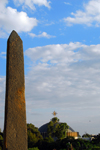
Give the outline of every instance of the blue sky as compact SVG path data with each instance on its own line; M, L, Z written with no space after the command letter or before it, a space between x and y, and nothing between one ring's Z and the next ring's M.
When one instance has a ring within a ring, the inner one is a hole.
M25 78L26 111L27 117L27 122L32 123L39 128L42 124L49 122L52 117L52 113L54 110L57 112L57 116L61 122L67 122L74 130L79 132L81 136L86 132L92 134L96 134L100 133L100 65L100 1L98 0L31 0L4 0L0 2L0 127L3 131L4 117L5 93L6 62L6 58L7 40L12 30L16 30L19 35L23 41L24 58Z

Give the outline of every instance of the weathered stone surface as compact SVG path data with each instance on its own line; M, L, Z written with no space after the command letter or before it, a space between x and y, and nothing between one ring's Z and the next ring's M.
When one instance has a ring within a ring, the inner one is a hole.
M18 35L15 31L12 31L7 42L7 63L6 82L6 89L5 108L5 114L4 133L4 150L27 150L27 134L26 117L25 98L25 94L24 75L24 69L23 50L23 46L22 41Z

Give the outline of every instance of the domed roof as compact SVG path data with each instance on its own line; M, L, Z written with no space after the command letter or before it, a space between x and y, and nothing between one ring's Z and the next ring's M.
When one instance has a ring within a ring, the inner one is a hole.
M47 122L46 124L42 125L38 130L41 132L39 133L47 132L48 124ZM69 132L76 132L68 125L69 126L68 131ZM63 122L58 122L58 124L61 124Z

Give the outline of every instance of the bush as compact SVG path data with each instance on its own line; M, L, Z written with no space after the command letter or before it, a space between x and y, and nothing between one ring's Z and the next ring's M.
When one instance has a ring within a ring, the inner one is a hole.
M2 147L0 145L0 150L2 150Z
M35 148L30 148L27 150L39 150L38 147L33 147Z
M4 149L3 148L3 138L1 134L0 136L0 150Z
M47 136L44 140L45 142L50 143L54 142L54 140L50 135L48 138Z
M43 139L42 135L40 133L38 130L39 129L32 124L27 124L27 128L28 140L28 148L31 148L36 146L36 144L38 141Z

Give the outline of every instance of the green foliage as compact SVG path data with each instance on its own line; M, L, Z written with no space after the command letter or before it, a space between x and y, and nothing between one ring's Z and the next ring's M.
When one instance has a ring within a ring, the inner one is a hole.
M33 147L35 148L30 148L27 150L39 150L38 147Z
M4 150L3 149L0 145L0 150Z
M44 140L45 142L50 143L54 142L54 140L50 135L48 138L47 136Z
M0 132L0 150L3 150L3 134L4 133Z
M58 121L60 120L56 117L55 117L50 120L54 123L60 122Z
M57 122L50 121L48 125L49 128L48 131L50 135L44 139L42 137L40 133L36 127L32 124L27 124L28 141L28 143L29 149L27 150L73 150L71 149L76 150L83 150L81 149L86 150L84 149L90 150L94 150L98 149L99 150L100 148L100 134L91 141L87 141L82 139L78 139L76 140L72 137L68 137L64 138L66 134L66 130L68 129L68 125L65 123L60 123L60 124ZM0 132L0 150L3 150L3 133ZM53 137L58 137L58 140L56 141L54 141Z
M66 137L66 133L68 129L68 125L66 123L62 123L58 125L55 132L55 136L59 138L57 139L62 139Z
M87 133L86 133L81 136L83 137L91 137L91 135Z
M52 136L52 135L54 128L54 124L51 120L48 125L48 127L47 132L48 136Z
M0 140L3 140L3 138L1 134L0 136Z
M92 140L92 144L94 144L100 147L100 134L99 134Z
M28 147L33 148L31 147L35 147L33 146L39 141L37 140L42 140L43 138L39 131L38 132L38 128L37 128L32 124L27 124L27 128L28 140Z
M76 150L85 149L92 150L93 149L95 145L93 144L89 141L88 141L81 139L76 139L78 140L74 140L73 139L72 144L75 150L76 148Z
M58 123L59 119L56 117L52 118L52 120L48 123L48 127L47 132L48 136L57 137L58 139L62 139L66 137L66 132L68 129L68 125L65 123Z

